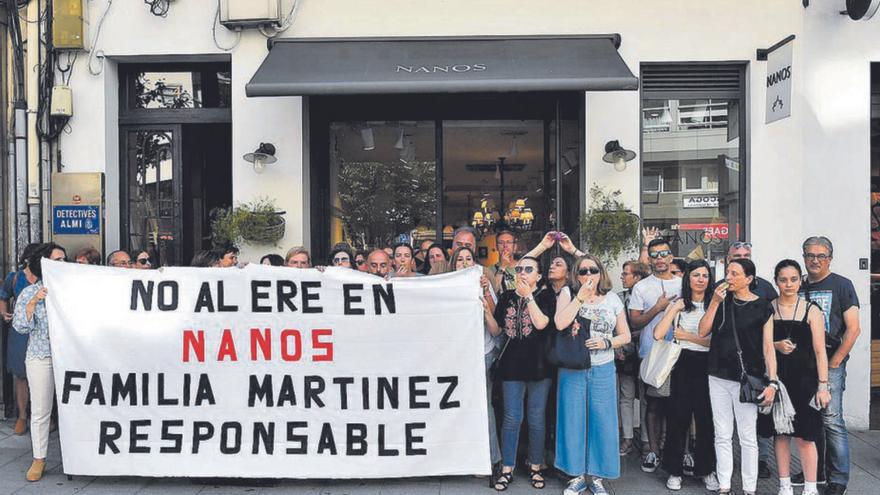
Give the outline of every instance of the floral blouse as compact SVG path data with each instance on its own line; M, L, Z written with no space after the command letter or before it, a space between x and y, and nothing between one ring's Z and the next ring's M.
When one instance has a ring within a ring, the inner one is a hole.
M48 326L48 321L45 300L39 302L36 306L32 317L29 321L26 314L26 306L43 286L42 280L23 289L16 301L12 324L14 329L20 334L29 334L29 338L26 356L26 360L50 358L51 354Z

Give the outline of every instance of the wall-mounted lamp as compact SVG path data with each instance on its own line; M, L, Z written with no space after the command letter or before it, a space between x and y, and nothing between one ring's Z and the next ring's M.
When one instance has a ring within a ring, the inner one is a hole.
M626 163L634 159L636 155L635 151L628 150L622 147L617 140L606 142L605 149L605 154L603 157L603 161L613 164L615 170L622 173L626 168Z
M254 171L261 174L264 170L266 165L277 162L277 158L275 157L276 149L274 145L270 143L260 143L259 147L254 152L244 154L243 159L248 162L252 163Z

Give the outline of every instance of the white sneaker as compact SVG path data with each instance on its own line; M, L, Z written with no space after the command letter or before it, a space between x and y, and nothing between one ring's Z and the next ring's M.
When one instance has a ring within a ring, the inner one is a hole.
M788 486L780 486L779 490L776 495L794 495L793 489L790 485Z
M666 487L670 490L679 491L682 487L682 477L672 475L667 479Z
M563 495L580 495L587 487L587 483L584 476L580 476L570 480L566 488L563 493Z
M714 492L720 490L720 485L718 481L715 473L714 472L703 477L703 481L705 485L706 490Z
M597 477L593 477L592 481L590 484L590 489L594 495L608 495L607 491L604 487L602 479Z
M654 452L649 452L645 457L642 462L641 467L642 471L649 473L654 473L659 466L659 460L657 456Z

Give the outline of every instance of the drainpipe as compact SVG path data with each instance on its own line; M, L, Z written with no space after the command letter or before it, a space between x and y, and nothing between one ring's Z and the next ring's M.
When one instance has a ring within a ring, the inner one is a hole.
M28 171L27 113L26 102L19 100L15 102L14 119L14 133L15 138L14 155L15 170L13 175L15 183L15 234L13 238L16 245L15 253L20 253L23 248L31 239L28 205L28 189L27 185Z
M41 205L41 187L40 144L37 129L37 122L39 91L40 43L39 34L40 24L36 22L27 22L27 36L26 73L27 83L26 90L27 112L27 167L26 171L27 183L27 203L30 217L29 238L34 242L42 242ZM40 0L30 0L27 9L27 18L33 20L40 20Z

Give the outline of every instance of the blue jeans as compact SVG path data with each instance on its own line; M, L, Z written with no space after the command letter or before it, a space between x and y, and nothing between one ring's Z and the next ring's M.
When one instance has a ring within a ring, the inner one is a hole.
M821 412L824 425L824 437L820 435L817 442L817 448L819 456L818 472L823 473L823 465L827 481L844 486L848 485L850 467L848 435L843 413L843 397L846 381L846 360L841 366L835 369L829 367L829 384L831 388L831 401L826 409Z
M520 430L523 418L524 395L527 395L528 444L528 459L531 464L544 464L545 418L546 405L551 382L549 378L544 380L527 382L517 381L503 381L502 386L504 413L502 427L501 444L503 463L504 467L514 467L516 463L516 457Z

